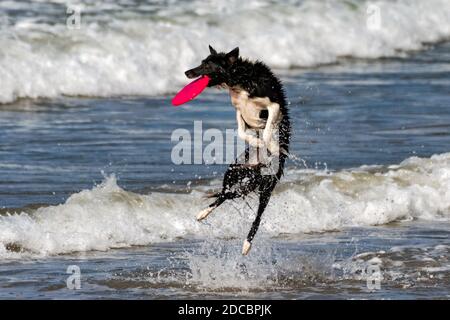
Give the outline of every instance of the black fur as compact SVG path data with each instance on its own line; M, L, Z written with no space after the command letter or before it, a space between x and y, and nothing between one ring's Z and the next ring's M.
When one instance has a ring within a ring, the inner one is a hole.
M218 53L210 46L210 55L202 61L201 65L185 72L187 78L194 78L207 74L211 79L208 86L220 85L224 83L230 87L238 86L248 92L251 97L268 97L271 102L279 103L282 119L278 127L280 152L278 170L271 175L263 175L260 170L264 169L264 164L253 165L238 163L231 164L225 174L222 191L213 196L217 198L209 207L217 207L226 200L243 197L255 190L259 195L259 205L256 218L253 223L247 238L248 242L252 241L258 229L262 215L269 201L272 192L282 175L289 148L291 129L284 90L281 82L264 63L259 61L253 62L239 57L239 49L236 48L228 53ZM269 113L263 111L259 114L262 119L267 119ZM246 159L250 156L247 148L245 155Z

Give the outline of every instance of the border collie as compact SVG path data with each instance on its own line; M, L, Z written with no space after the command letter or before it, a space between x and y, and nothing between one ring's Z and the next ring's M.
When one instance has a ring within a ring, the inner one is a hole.
M205 58L198 67L186 71L185 75L190 79L205 75L211 79L207 87L218 86L228 89L232 103L236 110L236 116L238 128L238 136L249 145L241 160L236 159L235 163L231 164L224 175L222 191L210 196L217 198L212 204L197 215L197 221L205 219L211 212L226 200L244 197L251 192L256 192L259 196L259 204L256 217L243 245L242 254L247 255L251 248L251 244L259 227L262 215L270 199L272 192L282 175L286 159L288 155L291 129L284 90L281 82L264 63L257 61L253 62L239 57L239 47L227 53L219 53L209 45L210 55ZM256 149L257 160L249 161L251 157ZM260 160L261 149L266 156L264 161ZM276 169L269 171L268 167L273 168L276 162Z

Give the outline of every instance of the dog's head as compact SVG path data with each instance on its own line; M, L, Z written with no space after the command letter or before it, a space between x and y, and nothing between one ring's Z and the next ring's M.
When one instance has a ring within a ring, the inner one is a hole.
M206 75L211 79L208 84L208 87L219 85L223 83L227 83L229 76L229 71L233 64L238 60L239 54L239 48L234 49L228 53L218 53L209 45L210 55L203 60L200 66L196 67L185 72L185 75L190 79L205 75Z

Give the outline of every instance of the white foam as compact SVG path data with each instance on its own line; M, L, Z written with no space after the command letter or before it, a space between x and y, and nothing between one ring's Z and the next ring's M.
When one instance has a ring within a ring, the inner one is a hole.
M281 250L270 241L259 241L257 246L253 248L251 254L247 256L241 256L241 241L232 240L230 241L211 241L205 242L198 248L184 254L189 270L183 278L187 286L193 286L200 290L204 290L220 292L233 292L237 295L246 294L250 291L275 291L286 286L304 285L312 276L317 280L331 279L331 267L335 257L333 250L328 250L320 255L305 253L301 256Z
M211 44L220 50L228 50L240 45L243 56L261 59L274 67L310 66L337 61L338 57L347 56L362 58L374 58L403 55L405 50L422 50L424 41L432 43L450 38L450 2L446 0L406 0L398 1L382 0L374 2L379 6L382 20L378 31L366 28L368 1L288 1L283 5L265 1L227 1L226 5L213 0L176 3L168 8L162 8L152 17L139 12L148 8L145 3L133 13L103 2L79 1L86 13L80 30L69 30L61 22L65 19L39 19L35 16L21 19L0 31L0 75L0 103L7 103L22 97L53 97L63 95L101 96L122 95L152 95L176 91L186 80L183 71L196 65L207 53L207 44ZM54 15L59 11L54 7L44 8L50 12ZM9 6L10 1L5 3L3 10ZM44 1L39 1L37 5L43 5Z
M210 215L206 223L198 223L195 219L196 213L211 201L203 198L204 192L197 191L187 194L153 193L147 196L128 192L118 186L113 176L100 185L73 195L64 204L40 208L35 212L24 212L17 214L0 216L0 257L33 256L44 256L78 251L103 250L175 240L179 237L197 237L213 239L235 237L241 242L249 230L254 214L243 201L225 203ZM450 152L426 158L411 157L393 169L368 172L361 168L352 171L343 171L325 174L321 171L291 171L286 174L295 182L280 184L266 210L258 236L262 238L290 234L339 230L353 226L373 226L406 219L424 219L447 222L450 218ZM17 254L5 249L10 246L23 249L23 253ZM255 201L249 201L255 209Z

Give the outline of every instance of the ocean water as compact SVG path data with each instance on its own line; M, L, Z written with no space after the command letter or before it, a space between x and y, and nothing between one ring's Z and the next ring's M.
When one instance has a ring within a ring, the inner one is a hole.
M450 2L442 0L377 1L382 23L376 30L367 27L368 1L227 1L126 1L77 1L81 10L80 30L66 27L66 1L0 1L0 177L0 298L61 299L111 298L134 299L219 298L317 299L449 299L450 293ZM182 74L208 54L208 43L223 51L239 46L242 55L267 62L285 84L293 126L292 152L283 180L275 190L249 256L241 257L240 249L255 214L256 197L223 204L206 222L196 223L194 215L208 204L206 193L219 187L226 164L174 165L171 159L171 136L175 129L186 129L194 135L194 121L202 121L202 129L235 129L235 115L226 92L209 88L193 102L175 109L169 104L173 94L188 81ZM81 273L81 289L73 290L67 288L68 266L77 266Z

